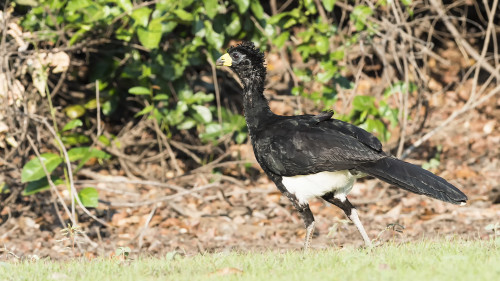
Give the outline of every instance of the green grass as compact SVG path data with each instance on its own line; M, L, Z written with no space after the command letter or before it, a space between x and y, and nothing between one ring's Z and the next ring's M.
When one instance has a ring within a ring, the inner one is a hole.
M65 262L44 260L34 262L26 261L16 263L0 262L0 280L112 280L116 281L129 280L295 280L451 280L500 280L500 239L487 241L423 241L404 244L394 244L390 243L371 249L346 248L342 249L314 250L306 254L299 251L289 251L285 253L278 253L271 251L260 253L221 253L197 255L192 257L168 256L161 258L140 258L126 262L120 262L108 259L96 259L92 261L74 260ZM235 268L237 273L216 274L222 272L227 268Z

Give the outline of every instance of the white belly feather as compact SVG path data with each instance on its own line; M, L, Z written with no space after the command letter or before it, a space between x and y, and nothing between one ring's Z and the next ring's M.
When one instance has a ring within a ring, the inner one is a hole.
M308 199L315 197L320 197L330 192L334 192L336 197L342 200L352 189L354 182L357 177L347 170L341 170L343 171L327 172L328 171L307 175L300 175L289 177L283 177L282 182L283 184L289 192L295 195L299 202L299 203L304 204L308 202Z

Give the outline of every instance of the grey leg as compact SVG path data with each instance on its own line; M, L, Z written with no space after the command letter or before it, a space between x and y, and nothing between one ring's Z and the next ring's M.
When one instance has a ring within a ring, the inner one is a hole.
M313 215L311 211L310 210L309 205L306 205L302 207L301 206L302 210L299 209L299 212L303 219L305 224L306 230L306 235L304 245L304 251L307 251L310 245L312 238L315 226L315 223Z
M294 195L286 191L282 193L291 201L292 205L296 208L303 220L305 225L306 231L306 235L304 245L304 251L307 251L310 245L312 238L315 226L315 222L314 217L310 209L308 204L300 204L297 199Z
M369 238L358 216L357 211L347 198L343 196L338 198L333 196L333 194L325 194L322 198L327 201L333 204L342 209L347 216L354 224L357 228L363 239L366 247L371 247L372 245L371 241Z
M307 251L310 245L312 238L314 230L314 226L315 222L314 217L310 209L308 204L300 204L298 200L295 195L288 192L284 185L282 183L281 178L271 173L268 173L269 177L273 180L278 188L282 193L284 195L291 201L292 205L296 208L303 220L305 224L306 231L306 235L304 245L304 251Z

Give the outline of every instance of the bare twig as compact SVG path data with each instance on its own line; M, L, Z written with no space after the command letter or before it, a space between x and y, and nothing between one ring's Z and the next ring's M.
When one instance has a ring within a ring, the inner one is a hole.
M78 193L74 185L72 169L68 154L66 149L64 145L52 126L49 123L45 117L34 115L28 114L30 115L25 115L32 120L36 121L45 125L45 126L54 138L58 144L63 154L63 158L67 167L69 185L70 189L71 199L72 202L76 201L81 209L90 217L102 224L106 226L110 226L106 222L98 218L89 212L89 211L82 203L80 199L77 195ZM76 224L77 220L76 219L76 215L72 213L72 222ZM25 116L23 112L17 111L15 112ZM50 175L47 179L50 180Z
M139 234L138 235L138 248L141 249L143 245L143 237L146 232L153 217L156 211L158 206L155 205L152 209L144 225L141 229Z
M174 167L177 172L177 174L181 174L183 173L177 162L176 156L175 155L169 143L167 138L160 129L158 123L156 119L154 119L154 125L156 129L157 133L163 141L164 144L169 154L170 158L171 165Z
M191 157L193 160L199 164L202 164L202 162L200 158L195 154L188 149L181 143L177 142L169 141L170 144L179 150L183 152L187 155Z
M177 185L170 184L161 182L144 180L134 180L123 177L117 176L109 176L101 175L90 170L86 169L83 169L78 173L86 177L94 179L93 181L87 180L82 180L79 182L95 182L112 183L116 184L117 183L153 186L167 188L178 191L179 192L183 192L187 191L186 189Z
M98 139L101 135L102 131L101 125L101 121L100 104L100 93L99 84L99 80L96 80L96 97L97 115L97 134L96 138Z
M498 86L492 90L486 95L477 101L473 103L467 103L459 110L453 112L445 121L422 137L404 151L401 156L402 159L406 158L412 151L426 141L435 134L448 125L453 121L459 116L464 113L472 109L473 109L487 101L492 97L500 93L500 86Z
M483 62L485 62L485 58L489 43L491 35L491 31L495 28L494 27L493 21L494 17L492 14L488 21L488 25L486 33L486 36L483 43L483 48L480 55L479 59L476 64L476 69L470 96L468 100L468 103L472 103L475 99L476 93L476 89L478 81L480 67ZM492 10L495 10L498 4L498 0L493 0ZM500 82L498 78L498 73L496 73L497 78L497 82ZM495 75L495 73L491 73L491 75Z
M445 25L446 27L458 42L457 43L464 48L467 52L469 54L477 61L480 67L484 69L496 77L497 81L500 81L500 70L496 69L490 64L487 61L481 60L481 55L461 36L459 32L455 27L450 21L448 16L446 15L442 6L442 2L437 0L428 0L431 4L436 10L439 16ZM492 7L492 11L495 10L499 0L494 0ZM493 21L494 17L493 15L490 19L490 21Z
M220 98L220 91L217 78L216 69L215 63L213 61L211 57L205 49L205 55L206 53L207 60L211 67L212 75L212 80L213 78L217 106L218 122L221 127L222 125L222 110Z
M161 202L164 202L172 200L193 193L202 191L219 185L221 183L217 182L214 182L209 184L198 187L171 195L161 197L156 199L138 202L109 202L109 205L115 207L137 207L149 205Z
M71 212L68 208L63 199L56 186L52 180L44 162L42 160L39 152L33 141L29 135L27 135L27 139L30 145L35 153L41 164L41 165L51 189L56 195L71 221L73 225L76 225L77 223L74 216L73 216ZM59 215L58 217L60 218L62 226L65 227L65 223Z
M326 24L328 23L328 18L324 9L320 1L321 0L314 0L316 7L320 15L321 19L322 22Z

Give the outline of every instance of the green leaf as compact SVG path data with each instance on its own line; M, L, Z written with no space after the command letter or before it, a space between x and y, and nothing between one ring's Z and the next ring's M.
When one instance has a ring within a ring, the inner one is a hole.
M332 12L335 4L336 0L323 0L322 2L324 6L326 11L331 12Z
M26 182L35 181L40 179L44 177L45 173L42 165L40 161L41 160L45 166L49 174L54 170L61 164L62 160L60 156L53 153L45 153L40 155L40 159L38 158L34 158L24 165L21 175L21 182L25 183Z
M93 99L90 99L86 104L85 102L84 108L89 109L96 109L97 107L97 101L94 97Z
M303 91L302 87L298 86L294 87L293 87L291 91L292 95L297 96L299 96L302 91Z
M137 35L138 33L139 40L143 46L149 49L154 49L158 48L162 37L162 26L161 21L162 23L163 18L158 18L151 20L146 30L144 27L139 27L137 30Z
M78 118L84 115L86 111L85 107L81 105L73 105L66 107L64 110L66 114L69 118L74 119Z
M355 21L355 26L358 31L363 30L365 27L367 20L367 18L373 14L373 10L369 7L364 5L360 5L355 7L350 15L351 20Z
M250 0L235 0L236 3L238 7L239 13L241 14L245 13L248 8L250 4Z
M5 194L10 193L10 189L8 185L4 182L0 182L0 194Z
M177 125L177 129L182 130L187 130L193 128L196 124L196 122L195 121L191 119L188 119L181 123L182 124Z
M103 151L96 149L92 149L89 147L77 147L69 150L68 151L68 156L71 162L77 161L82 159L86 159L87 160L93 157L95 157L99 159L109 159L110 155Z
M331 53L330 58L334 60L339 61L343 59L345 55L344 50L344 48L340 48L338 49L337 49L333 52Z
M61 137L62 142L63 140L64 145L68 146L79 145L81 144L90 142L90 138L87 136L82 134L76 133L71 133L69 134L65 134L62 136Z
M25 188L22 193L23 196L27 196L32 195L38 193L42 191L48 190L51 188L46 177L44 177L44 178L34 181L29 182ZM53 183L57 186L58 185L64 184L64 181L60 178L51 176L51 179Z
M334 77L335 73L335 72L328 70L330 71L321 72L316 75L317 80L322 83L326 83L328 82Z
M153 98L153 100L164 101L168 101L170 97L166 94L156 94Z
M134 117L136 117L144 115L150 112L154 109L154 105L149 105L147 106L143 109L135 114Z
M232 13L232 20L230 24L226 26L225 31L226 31L228 35L233 36L237 35L239 33L241 29L241 20L237 15L236 13Z
M133 28L128 28L120 27L115 31L115 35L116 39L127 42L131 41L133 34Z
M68 1L68 3L65 10L70 13L75 12L78 10L81 10L93 4L92 3L90 0L71 0L73 1Z
M388 97L396 93L406 94L407 93L413 93L413 92L418 90L418 88L416 84L412 82L409 83L409 85L406 83L402 81L398 81L392 85L384 91L384 97Z
M91 207L96 208L98 205L98 200L99 196L98 192L95 188L91 187L87 187L79 191L78 196L80 200L85 207Z
M69 41L69 45L71 46L79 40L84 34L90 30L91 30L92 26L93 25L79 25L80 29L76 32L73 35L70 39Z
M132 6L131 0L118 0L116 1L119 7L128 12L129 10L130 12L133 8L133 4Z
M210 140L214 140L221 135L222 128L221 127L219 124L212 123L212 124L207 125L205 129L205 132L200 134L200 138L204 141Z
M271 25L274 25L281 21L284 17L289 16L289 14L287 13L280 13L270 17L267 21L267 23Z
M107 137L103 135L100 135L98 139L101 143L108 147L111 146L111 140Z
M346 89L353 89L354 87L354 83L353 83L345 77L340 75L334 78L335 83L339 85L341 88Z
M277 38L273 39L273 44L274 44L279 48L283 47L284 43L289 39L290 34L287 30L286 32L281 33Z
M329 41L327 37L322 36L318 36L316 39L316 47L319 53L323 55L325 55L329 50Z
M129 247L119 247L116 251L115 255L116 254L118 256L123 255L128 256L130 254L131 250Z
M73 148L68 151L68 155L70 159L70 161L76 161L80 160L80 161L77 167L74 172L78 171L82 167L92 158L96 158L100 160L105 159L109 159L110 155L103 151L96 149L92 149L89 147L79 147L77 148Z
M256 0L252 0L250 7L252 11L257 19L262 19L264 14L264 12L263 8L260 3L260 1Z
M176 9L178 10L174 10L173 12L177 17L183 21L188 22L190 22L194 20L194 16L190 13L186 12L187 11L180 9Z
M82 121L79 119L76 119L72 120L65 125L62 130L63 132L66 131L70 130L74 128L79 127L83 125Z
M422 164L422 168L427 170L434 169L438 168L440 165L440 161L434 158L433 158L428 162L426 162Z
M151 90L145 87L137 86L135 87L130 88L128 92L131 94L138 95L147 95L151 94Z
M208 123L212 121L212 114L208 108L204 106L198 105L193 105L193 110L194 108L196 112L201 118L204 123Z
M212 19L217 15L218 7L218 1L216 0L203 0L203 2L207 16Z
M206 39L209 44L216 49L221 49L224 42L224 34L220 33L220 34L215 32L212 27L212 23L210 21L206 20L205 19L204 24L206 31Z
M152 11L153 10L147 7L142 7L133 11L130 17L135 21L134 25L137 26L147 27L148 25L150 15Z
M369 109L370 109L375 106L374 103L374 97L368 96L358 95L360 96L356 96L353 100L353 105L354 109L361 111L363 111Z
M283 28L285 28L285 29L289 28L298 23L296 19L295 18L291 18L289 19L284 23Z
M237 134L235 139L236 143L241 144L247 139L247 134L245 133L240 132L238 133Z

